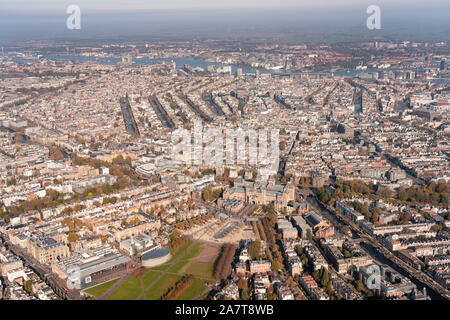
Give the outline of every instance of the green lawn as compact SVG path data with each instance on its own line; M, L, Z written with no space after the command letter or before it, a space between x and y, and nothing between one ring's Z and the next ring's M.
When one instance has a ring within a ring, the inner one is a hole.
M172 286L186 274L193 274L196 278L193 284L182 293L179 299L193 299L205 289L204 283L210 281L214 281L213 272L213 261L209 262L201 262L193 260L200 254L203 249L201 243L195 243L185 254L185 250L193 243L190 241L172 253L172 258L165 264L149 269L146 274L139 279L131 277L126 281L109 296L108 300L134 300L147 288L170 266L168 270L169 273L164 275L145 295L142 299L149 300L158 300ZM178 257L182 257L177 263L173 264Z
M179 297L178 299L181 300L192 300L204 290L205 290L204 280L200 279L195 279L191 286L185 290L184 291Z
M184 267L188 264L190 260L194 259L203 250L200 243L195 243L183 257L175 264L171 266L168 270L168 272L173 273L177 273L181 272ZM151 271L165 271L181 254L183 252L186 250L187 246L183 246L183 247L179 249L175 255L170 259L170 261L162 265L149 269ZM188 243L191 244L192 242Z
M141 294L142 290L140 282L140 280L134 277L131 277L128 279L115 290L112 293L108 298L108 300L134 300Z
M142 277L142 281L144 288L147 288L161 273L162 272L153 271L149 271Z
M169 269L168 272L175 273L181 273L185 274L189 272L184 272L185 266L187 266L191 261L193 259L198 256L203 249L200 243L195 243L190 249L182 258L181 260L180 260Z
M189 261L184 259L179 261L171 267L170 268L168 271L168 272L173 273L180 273L180 272L183 268L185 266L189 263Z
M189 264L186 269L182 270L187 274L191 274L197 277L206 279L210 279L214 281L213 270L213 262L208 262L190 261Z
M173 253L171 250L172 258L166 263L170 263L177 259L180 255L182 255L187 248L192 244L192 241L188 241L188 242L179 248L175 251Z
M159 271L157 272L165 271L170 264L169 262L163 264L162 265L150 268L149 271Z
M120 279L118 278L100 284L90 288L84 290L84 292L90 295L96 297L100 297Z
M170 260L163 264L149 269L151 271L165 271L169 265L171 265L177 258L181 256L184 252L192 243L192 241L189 241L181 247L176 250L177 251L171 252L172 256ZM183 258L183 260L189 258L187 258L190 251L198 247L196 243Z
M145 296L144 300L156 300L160 299L161 296L166 293L169 288L182 278L182 276L173 275L169 274L166 274L149 290Z
M194 258L198 255L199 255L203 248L202 248L200 243L195 243L183 257L182 260L189 260Z
M199 299L196 300L203 300L207 297L209 292L205 292L204 294L197 298Z

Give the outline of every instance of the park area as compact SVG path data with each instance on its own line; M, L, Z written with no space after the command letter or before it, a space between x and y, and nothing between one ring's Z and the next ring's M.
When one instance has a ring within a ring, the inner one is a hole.
M120 279L118 278L100 284L89 288L83 291L86 293L91 296L98 297L102 295L110 288Z
M134 273L125 280L105 298L109 300L156 300L160 299L179 281L186 275L192 275L193 279L186 288L184 288L177 298L183 300L202 299L207 296L210 289L209 285L215 283L216 281L213 275L214 262L218 254L218 247L212 244L189 241L180 247L172 252L172 256L170 260L162 265L148 269L143 268ZM106 293L118 280L118 279L85 290L85 292L95 297L100 297Z

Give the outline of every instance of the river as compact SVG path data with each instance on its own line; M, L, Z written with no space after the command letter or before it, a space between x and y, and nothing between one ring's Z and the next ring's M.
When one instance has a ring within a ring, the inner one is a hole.
M331 75L353 77L365 73L372 73L380 71L386 72L389 71L419 71L421 70L412 68L402 69L395 68L381 69L377 69L355 70L355 69L332 72L323 72L315 71L311 72L293 71L272 70L266 69L247 67L231 64L232 72L236 72L238 68L241 68L244 74L256 74L257 69L260 74L316 74ZM178 68L186 64L195 67L200 67L206 71L209 65L218 68L228 65L226 64L213 62L209 62L193 57L163 58L151 58L143 57L141 58L133 58L133 65L150 65L175 62ZM57 61L90 62L95 62L101 65L117 65L117 63L122 61L122 57L100 57L76 55L44 55L44 58ZM450 77L443 77L443 78L424 80L426 79L419 79L414 81L428 81L441 83L445 84L450 83ZM12 60L17 63L31 63L33 59L26 59L16 58Z

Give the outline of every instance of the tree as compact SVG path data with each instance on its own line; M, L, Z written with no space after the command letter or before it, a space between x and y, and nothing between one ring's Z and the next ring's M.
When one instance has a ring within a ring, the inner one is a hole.
M24 289L28 294L32 294L33 293L32 286L32 281L30 280L28 280L24 282Z
M379 187L376 193L376 195L377 195L383 198L392 198L393 195L391 190L389 188L385 187Z
M73 232L68 235L68 240L70 243L73 242L77 241L80 237L77 233Z
M307 229L306 234L308 240L311 241L312 241L313 237L311 230L312 229Z
M210 184L202 193L202 197L204 201L209 201L212 197L213 194L212 187Z
M243 279L241 279L237 282L238 288L242 290L247 289L247 281Z
M249 254L251 258L251 259L256 260L260 258L261 242L259 241L255 241L250 245L249 250Z
M328 286L329 280L328 272L327 268L323 267L321 268L324 270L321 270L322 275L321 278L321 285L324 289L325 288Z
M67 217L62 220L62 224L68 226L68 227L70 231L74 229L75 228L75 224L73 220L69 218L68 219ZM69 207L65 209L71 208Z
M325 203L328 203L330 201L331 197L331 196L328 190L322 187L318 189L318 196L319 200Z
M344 258L351 258L352 255L351 254L348 250L344 249L343 248L343 252Z
M437 231L435 232L439 231L443 229L442 225L436 224L432 226L431 229L433 231Z
M360 292L364 290L364 285L362 281L360 280L355 280L354 283L355 288L359 291L360 291Z
M270 285L267 290L267 300L277 300L277 296L272 285Z
M306 256L305 254L302 259L302 265L305 269L308 265L309 261L307 257Z
M220 253L218 257L214 263L214 275L216 279L226 279L229 273L231 268L231 264L233 260L235 251L236 251L236 247L233 245L228 243L222 248Z
M301 188L307 188L311 187L311 178L309 177L305 177L303 176L299 178L299 184Z
M191 286L195 279L193 275L188 274L188 275L183 276L183 278L178 281L175 285L168 289L168 291L160 298L163 300L175 300L182 294L184 290Z
M280 263L278 260L278 258L274 258L272 262L272 271L277 271L281 268Z
M7 186L16 185L17 181L15 177L11 177L13 178L7 179Z
M242 289L240 293L241 293L240 296L241 300L248 300L249 296L248 297L248 293L246 289Z
M366 217L367 221L368 219L369 221L372 216L372 214L369 209L368 203L366 203L362 206L361 213Z
M320 283L321 274L320 271L322 270L314 270L312 274L312 276L317 283Z

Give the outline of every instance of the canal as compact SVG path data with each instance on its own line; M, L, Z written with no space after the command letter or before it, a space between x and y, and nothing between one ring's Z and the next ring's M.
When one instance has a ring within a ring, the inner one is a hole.
M124 116L125 124L128 132L132 134L135 134L136 132L134 126L133 126L131 117L130 112L127 101L125 98L122 102L121 100L121 105Z

